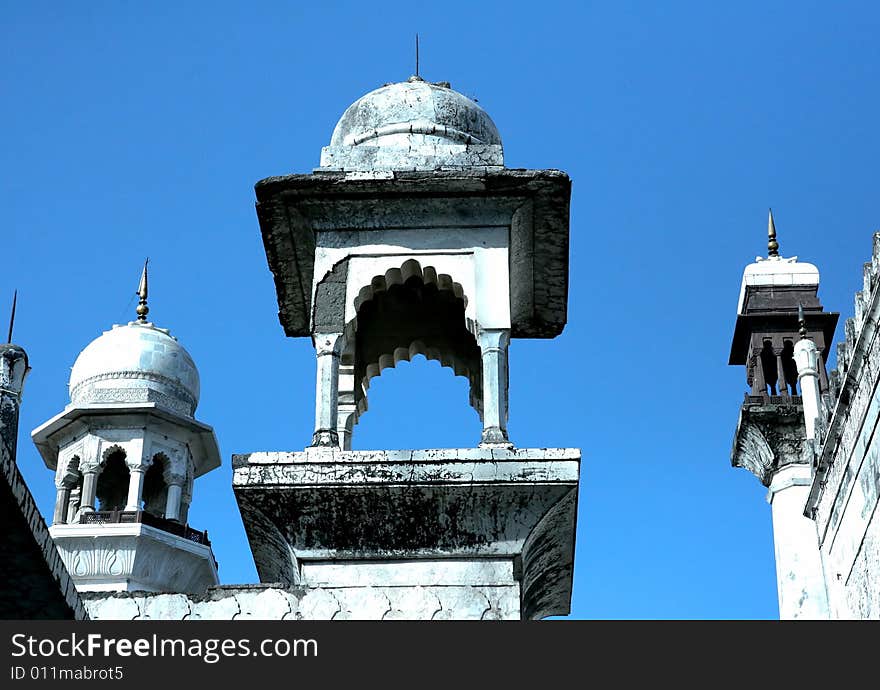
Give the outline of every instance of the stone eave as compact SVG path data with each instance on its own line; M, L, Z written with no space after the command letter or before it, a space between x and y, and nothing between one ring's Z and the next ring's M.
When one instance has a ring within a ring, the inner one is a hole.
M795 436L803 436L803 405L801 396L777 396L767 397L746 395L746 399L741 408L734 435L730 458L732 467L746 469L753 473L764 486L769 486L773 473L783 465L795 462L782 451L780 440L785 440L778 432L785 428L790 428Z
M140 415L187 429L202 447L198 455L204 459L196 468L196 478L220 466L221 460L217 439L212 427L189 417L181 415L154 402L132 403L77 405L70 405L63 411L32 431L31 437L47 467L52 470L56 469L58 452L57 439L62 434L87 432L89 425L88 419L114 417L120 418Z
M570 180L566 173L556 170L484 169L405 171L371 174L333 171L265 178L255 185L257 212L269 267L274 277L279 307L279 318L287 336L310 336L311 297L316 229L310 208L340 204L367 210L378 201L424 205L431 200L469 200L475 206L499 205L525 211L517 222L511 221L511 291L519 291L512 298L512 337L552 338L562 332L567 318ZM457 209L459 222L465 226L475 224L466 217L467 209ZM348 215L349 224L339 229L370 229L368 225L354 225Z
M795 334L799 330L797 312L783 311L750 313L737 315L729 358L729 365L745 365L751 334L760 329L769 332L781 332L785 330ZM805 315L808 331L821 331L824 337L827 349L832 342L839 316L839 312L813 312L807 311ZM788 328L783 324L789 324Z

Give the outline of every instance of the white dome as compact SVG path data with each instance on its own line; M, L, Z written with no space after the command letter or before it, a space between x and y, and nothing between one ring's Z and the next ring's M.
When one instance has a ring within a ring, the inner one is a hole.
M335 128L329 146L323 149L321 161L322 168L361 170L418 170L450 167L503 166L503 154L499 132L491 118L477 103L451 88L447 82L431 83L414 76L409 81L388 84L363 96L346 109Z
M81 352L72 368L69 384L71 402L75 404L156 402L191 416L199 401L200 383L198 371L190 355L166 329L157 328L151 323L132 322L126 325L117 325L93 341Z

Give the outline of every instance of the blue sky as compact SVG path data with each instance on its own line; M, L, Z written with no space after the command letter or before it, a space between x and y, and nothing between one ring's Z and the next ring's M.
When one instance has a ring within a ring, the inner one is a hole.
M777 611L770 513L758 480L728 464L732 438L745 385L744 371L727 365L742 268L766 249L766 207L773 206L782 252L819 265L823 306L849 317L880 214L877 188L880 12L876 3L763 2L445 3L442 10L410 3L130 3L4 3L0 40L0 132L1 319L15 287L20 291L15 341L27 349L33 369L26 385L19 444L19 465L44 514L51 517L53 481L30 442L29 431L65 407L69 370L80 350L112 324L134 319L134 292L145 255L151 258L151 318L177 336L201 369L202 395L197 418L216 427L224 466L197 481L190 523L210 532L224 584L257 581L231 487L231 454L261 450L300 450L309 442L313 418L314 358L310 340L284 338L254 210L253 183L268 176L311 171L346 105L383 83L406 79L413 71L413 35L421 33L421 73L477 99L500 127L508 167L563 169L572 177L569 322L561 337L548 341L515 340L511 347L510 434L517 446L573 446L583 450L572 617L581 618L775 618ZM355 448L407 448L476 445L481 425L467 402L466 380L420 358L372 381L370 408L355 431Z

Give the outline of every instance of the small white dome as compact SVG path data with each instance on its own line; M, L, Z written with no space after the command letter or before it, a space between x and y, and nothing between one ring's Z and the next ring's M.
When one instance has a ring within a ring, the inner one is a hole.
M198 371L190 355L166 329L157 328L151 323L132 322L126 325L117 325L93 341L81 352L72 368L69 384L71 402L76 404L156 402L191 416L199 401L200 383Z
M450 167L503 166L502 142L497 128L489 115L474 101L454 90L446 82L432 83L413 76L410 81L388 84L363 96L346 109L335 128L329 146L322 150L321 168L353 170L418 170Z

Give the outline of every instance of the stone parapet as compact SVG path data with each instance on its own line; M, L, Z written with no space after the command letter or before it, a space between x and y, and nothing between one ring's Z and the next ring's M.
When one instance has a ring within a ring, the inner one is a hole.
M93 620L412 620L502 620L519 619L520 592L516 585L488 586L441 585L431 586L289 587L273 584L212 587L203 595L171 593L125 592L104 593L90 592L83 595L86 606Z

